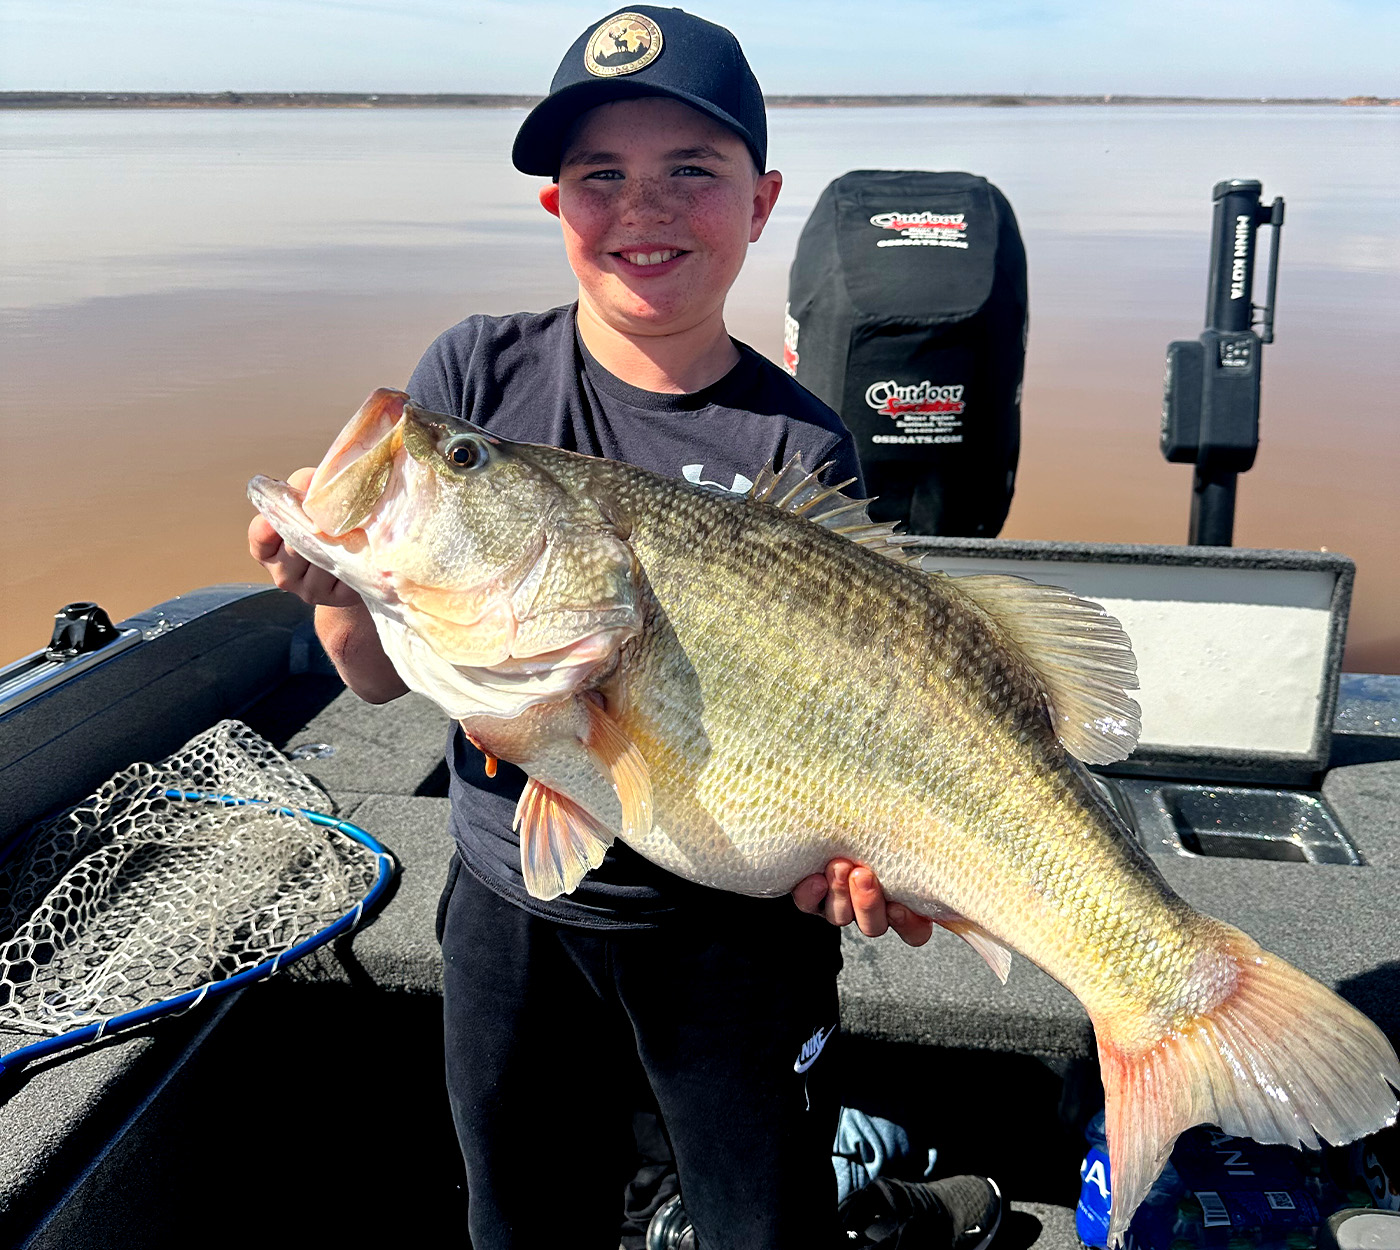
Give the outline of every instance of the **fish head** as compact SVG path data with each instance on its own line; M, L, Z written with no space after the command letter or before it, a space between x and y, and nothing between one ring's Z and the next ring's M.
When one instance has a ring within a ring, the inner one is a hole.
M640 627L634 559L624 537L595 500L577 494L551 473L547 449L506 441L463 419L418 408L401 392L383 389L374 392L334 441L303 492L262 476L251 481L249 497L293 549L359 591L376 615L405 627L440 660L457 668L494 670L498 676L526 678L572 670L577 679L607 659ZM423 649L404 639L396 649Z

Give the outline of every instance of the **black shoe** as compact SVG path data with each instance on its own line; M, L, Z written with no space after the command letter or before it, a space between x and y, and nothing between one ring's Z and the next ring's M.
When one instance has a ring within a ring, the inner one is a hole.
M679 1194L670 1198L657 1209L648 1226L646 1236L646 1250L697 1250L697 1239L693 1227L682 1206Z
M965 1175L928 1182L904 1182L883 1177L850 1195L838 1210L852 1247L877 1247L893 1250L985 1250L999 1227L1002 1209L1001 1193L992 1179Z

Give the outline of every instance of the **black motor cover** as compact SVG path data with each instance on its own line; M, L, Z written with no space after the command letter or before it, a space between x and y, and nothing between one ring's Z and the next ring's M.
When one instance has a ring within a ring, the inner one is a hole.
M870 493L881 498L869 511L878 520L903 520L913 533L992 537L998 533L1009 509L1018 455L1027 309L1026 255L1011 207L1000 191L981 177L961 172L850 171L826 187L804 227L790 273L783 366L837 412L853 432Z

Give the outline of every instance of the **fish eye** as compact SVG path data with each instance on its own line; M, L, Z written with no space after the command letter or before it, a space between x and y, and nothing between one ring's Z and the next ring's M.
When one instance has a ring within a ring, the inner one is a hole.
M467 469L477 467L485 461L485 448L475 439L469 436L461 436L448 443L444 453L447 459L456 466Z

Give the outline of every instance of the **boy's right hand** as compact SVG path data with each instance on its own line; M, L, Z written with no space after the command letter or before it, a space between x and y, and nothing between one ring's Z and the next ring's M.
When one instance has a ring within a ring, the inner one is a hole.
M260 513L251 521L248 532L250 554L268 571L277 587L296 595L309 605L333 607L354 607L362 603L359 594L328 572L314 565L285 545L282 538L267 520ZM305 490L315 472L314 468L302 468L289 476L288 484L299 490Z
M896 902L887 902L876 874L866 866L843 857L831 860L824 872L805 877L790 893L800 911L824 916L831 924L843 926L855 921L865 936L879 937L892 928L907 945L917 947L926 943L932 935L933 921Z

